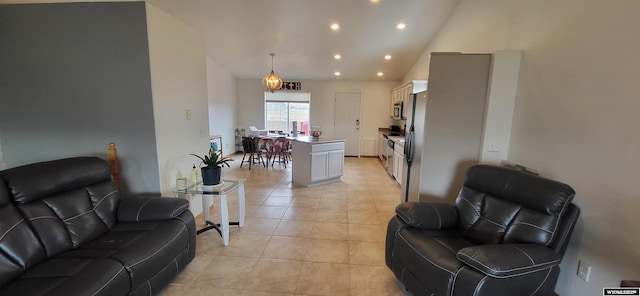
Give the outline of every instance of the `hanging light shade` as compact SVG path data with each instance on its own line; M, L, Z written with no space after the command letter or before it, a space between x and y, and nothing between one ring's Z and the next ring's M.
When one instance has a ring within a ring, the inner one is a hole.
M272 64L271 71L269 75L263 78L262 82L266 89L273 93L274 92L282 87L283 82L282 79L275 74L273 68L273 58L276 54L272 53L270 55L272 59Z

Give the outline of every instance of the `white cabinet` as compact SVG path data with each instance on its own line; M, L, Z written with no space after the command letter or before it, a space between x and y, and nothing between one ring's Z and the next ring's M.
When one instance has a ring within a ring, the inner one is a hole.
M394 148L393 163L393 175L397 182L400 184L402 180L402 175L404 159L404 155L403 153L404 147L396 142L396 144Z
M326 179L332 179L338 177L338 178L343 175L344 167L344 150L337 150L328 152L328 162L327 160L328 166Z
M311 165L310 167L311 171L310 182L317 182L328 178L328 170L329 156L327 152L321 152L319 153L310 153L311 161Z
M310 181L314 183L336 178L343 176L344 150L336 150L334 151L311 153L311 174Z
M339 180L344 172L344 153L345 141L335 141L331 142L314 140L302 141L297 140L292 142L292 155L293 159L292 166L292 182L307 186L311 186L323 184Z
M380 160L384 160L383 159L384 148L386 144L386 140L381 132L378 134L377 143L377 154Z
M413 80L412 82L402 85L392 89L391 94L390 106L391 106L390 116L394 117L393 116L393 108L395 103L399 102L403 103L402 117L405 118L407 117L408 103L408 99L410 94L418 93L427 89L427 80Z

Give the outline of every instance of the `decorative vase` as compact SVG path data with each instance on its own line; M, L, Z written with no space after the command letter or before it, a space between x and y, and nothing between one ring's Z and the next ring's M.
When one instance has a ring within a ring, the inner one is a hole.
M221 173L222 168L220 167L213 168L207 167L202 167L201 170L203 185L216 185L220 183Z

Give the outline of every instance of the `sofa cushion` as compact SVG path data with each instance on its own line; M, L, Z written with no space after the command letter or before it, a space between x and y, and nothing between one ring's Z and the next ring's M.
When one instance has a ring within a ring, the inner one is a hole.
M27 203L39 200L43 198L105 181L111 181L111 175L110 168L106 162L100 158L90 157L77 157L36 163L13 168L0 172L0 177L5 179L13 199L16 203Z
M111 179L110 169L106 162L98 158L86 158L82 157L58 160L21 166L0 172L15 203L29 223L45 249L47 258L74 248L83 243L93 240L107 232L117 221L117 208L120 200L120 196Z
M129 222L152 221L171 219L177 217L189 208L189 203L186 199L178 198L163 197L154 195L142 195L121 200L121 205L118 209L118 221L123 222Z
M79 295L127 295L130 287L129 276L123 265L115 260L104 258L68 258L63 256L45 260L29 269L16 280L5 286L0 288L0 295L28 295L32 296Z
M122 263L131 277L131 287L133 291L150 279L165 266L170 264L180 254L190 247L189 233L185 224L178 219L149 222L117 223L112 230L97 239L82 245L76 250L62 254L66 257L103 257L112 259Z
M45 251L34 232L33 232L24 218L12 204L0 206L0 216L2 220L0 224L0 287L13 280L29 268L46 258Z

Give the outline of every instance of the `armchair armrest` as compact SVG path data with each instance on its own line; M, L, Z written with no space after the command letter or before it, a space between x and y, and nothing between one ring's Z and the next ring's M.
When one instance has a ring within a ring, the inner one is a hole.
M170 219L175 218L188 209L189 205L187 200L179 198L167 197L163 197L155 195L142 195L138 196L134 196L121 199L118 209L118 221L127 222L154 221Z
M454 205L444 203L430 202L407 202L399 204L396 208L396 214L405 223L413 227L423 229L442 229L455 227L457 224L457 212Z
M506 278L521 275L538 271L558 265L561 260L561 256L553 250L545 246L532 244L501 244L499 245L485 245L469 247L461 249L457 254L457 258L464 263L472 267L489 276L496 278Z

